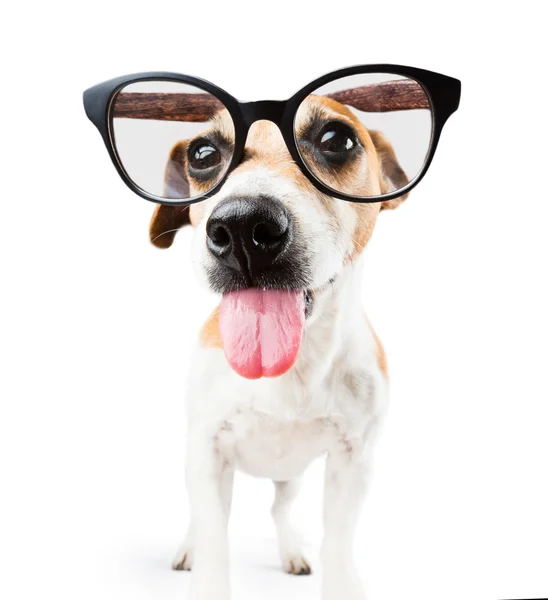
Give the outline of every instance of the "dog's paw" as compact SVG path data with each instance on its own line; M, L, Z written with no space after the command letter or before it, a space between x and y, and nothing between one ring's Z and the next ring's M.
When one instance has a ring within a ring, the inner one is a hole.
M194 557L193 556L193 552L191 548L184 545L178 552L175 558L172 563L172 569L176 571L191 571L192 569Z
M283 569L286 573L299 576L304 575L310 575L312 572L311 568L309 564L304 557L299 554L293 554L283 557L282 562Z

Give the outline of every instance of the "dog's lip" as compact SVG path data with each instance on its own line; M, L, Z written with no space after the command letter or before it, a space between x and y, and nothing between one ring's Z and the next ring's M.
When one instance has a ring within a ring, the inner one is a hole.
M307 290L303 290L304 299L305 303L305 318L309 317L313 309L314 299L314 292L311 290L305 289Z
M320 294L325 291L328 287L334 283L337 278L337 275L334 275L324 284L314 289L307 288L303 291L305 302L305 317L308 318L312 313L314 302L316 295Z

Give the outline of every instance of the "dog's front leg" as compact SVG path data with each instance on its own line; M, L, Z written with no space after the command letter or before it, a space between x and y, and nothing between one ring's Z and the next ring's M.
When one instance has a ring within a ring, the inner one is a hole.
M191 571L193 566L194 560L195 536L193 519L191 519L184 541L178 550L172 565L173 570L180 571ZM221 477L221 493L224 508L228 518L230 514L233 488L234 473L233 469L228 468L224 468Z
M353 554L354 534L365 492L368 475L368 463L362 449L349 448L329 454L327 459L325 479L324 512L324 539L322 547L322 557L323 575L322 596L323 600L363 600L364 596L362 585L354 564Z
M189 438L187 461L187 481L192 517L193 558L190 600L230 600L228 559L228 546L227 531L229 506L232 487L233 469L229 461L219 449L214 436L194 431Z

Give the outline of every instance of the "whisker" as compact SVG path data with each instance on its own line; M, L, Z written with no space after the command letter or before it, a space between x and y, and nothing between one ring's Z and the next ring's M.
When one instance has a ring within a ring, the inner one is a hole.
M176 232L180 230L182 228L178 227L180 228L176 228L169 230L165 231L161 233L151 240L152 244L154 242L159 238L164 235L172 232Z

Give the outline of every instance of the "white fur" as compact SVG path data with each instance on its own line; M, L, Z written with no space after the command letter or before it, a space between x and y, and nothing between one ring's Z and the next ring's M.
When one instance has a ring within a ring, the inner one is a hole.
M230 194L271 194L288 205L299 221L313 260L315 285L322 286L335 274L337 280L316 293L313 315L306 323L301 347L296 363L286 374L273 379L246 380L232 371L221 349L198 347L192 366L188 392L187 481L192 514L189 532L173 563L175 568L192 569L191 600L228 600L229 593L227 526L234 470L239 469L257 477L266 477L275 481L276 497L272 510L277 531L283 568L289 572L307 572L308 564L301 551L298 536L289 523L290 505L298 491L301 474L315 457L326 455L324 514L324 540L322 546L323 600L363 600L363 591L352 558L353 535L369 475L372 443L379 418L387 402L387 383L378 365L376 340L361 310L360 263L343 266L351 246L355 222L354 212L342 203L337 204L339 223L337 228L330 227L329 215L290 181L284 180L263 168L231 176L220 193L206 203L204 219L198 224L194 247L194 257L200 272L211 258L205 249L205 223L214 205Z
M197 349L188 396L189 429L187 478L192 509L191 531L175 562L179 564L186 555L193 570L192 600L229 598L228 576L227 523L233 472L236 468L259 477L268 477L277 482L288 482L285 493L278 484L279 499L273 510L283 565L286 570L302 568L304 559L295 534L288 523L288 509L298 480L309 463L319 455L327 454L325 493L325 538L322 550L325 600L356 599L363 597L351 557L354 527L367 481L373 433L387 400L387 384L377 364L375 340L359 306L360 289L355 271L348 267L342 277L324 293L322 312L306 330L296 366L280 378L249 381L232 372L221 349Z

